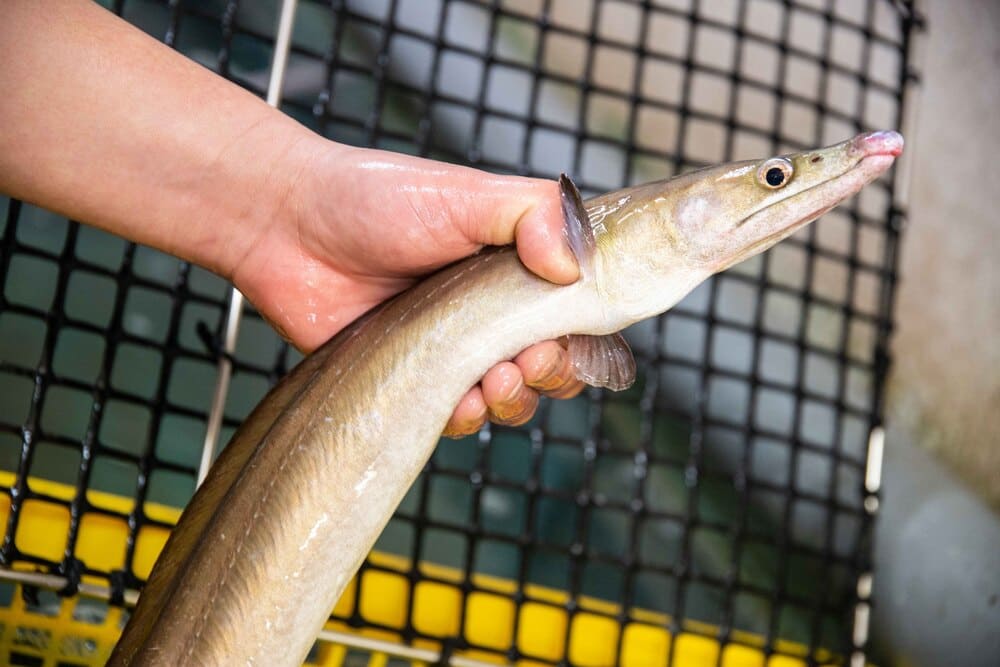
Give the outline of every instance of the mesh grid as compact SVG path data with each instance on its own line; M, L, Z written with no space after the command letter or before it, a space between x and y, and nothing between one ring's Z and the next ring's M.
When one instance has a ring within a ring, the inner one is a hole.
M536 417L523 428L490 427L462 441L443 441L378 542L377 549L461 570L463 595L474 594L473 571L517 581L514 604L554 605L524 593L528 582L568 592L565 645L582 595L614 602L609 618L625 629L639 608L668 614L670 631L710 635L724 645L746 642L739 630L763 637L766 653L783 652L779 639L805 646L812 665L820 648L849 655L856 580L871 567L871 524L863 481L869 432L880 423L899 232L904 217L886 180L766 254L706 282L669 313L627 332L641 366L637 386L620 394L593 391L569 402L543 402ZM908 2L691 2L390 0L299 4L282 110L331 139L467 163L497 171L551 177L566 170L591 194L713 163L826 145L862 130L899 127L910 69L908 43L919 22ZM70 595L83 573L105 578L117 598L143 581L132 565L139 528L159 521L146 510L150 502L182 506L191 495L214 378L226 284L203 270L13 200L3 200L0 317L0 468L16 472L0 563L32 563L67 577ZM166 43L262 96L278 16L275 3L161 3L127 0L112 9ZM224 439L297 358L250 309L245 312L225 414ZM119 570L91 569L74 549L81 527L94 514L129 523ZM66 543L61 557L20 549L19 516L34 499L65 507ZM413 594L399 625L377 622L356 603L350 625L390 629L409 642L425 636L413 623ZM77 489L71 500L47 496L28 483L28 475L68 483ZM136 499L127 515L102 506L87 492L100 490ZM411 589L435 576L416 566L397 573ZM474 648L459 618L447 649ZM484 647L512 661L525 657L513 637L507 648Z

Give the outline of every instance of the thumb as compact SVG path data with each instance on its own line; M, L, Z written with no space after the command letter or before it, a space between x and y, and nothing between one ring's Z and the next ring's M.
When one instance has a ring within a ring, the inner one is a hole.
M490 186L499 186L493 191L503 195L498 200L491 197L479 198L479 205L488 207L480 210L479 220L470 221L469 237L477 243L495 245L515 243L519 257L524 265L535 274L556 284L570 284L579 278L579 266L568 244L564 230L564 221L558 187L555 181L517 177L493 177Z

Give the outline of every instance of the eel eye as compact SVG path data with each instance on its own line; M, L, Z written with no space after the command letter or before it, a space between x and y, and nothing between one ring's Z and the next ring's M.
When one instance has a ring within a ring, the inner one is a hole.
M794 171L791 161L785 158L773 158L768 160L759 168L757 173L758 181L765 187L769 189L779 189L788 183L792 178Z

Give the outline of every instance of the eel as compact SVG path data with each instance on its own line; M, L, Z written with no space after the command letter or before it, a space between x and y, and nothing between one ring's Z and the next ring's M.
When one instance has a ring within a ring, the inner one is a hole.
M569 178L560 178L566 236L582 270L574 285L556 286L528 272L512 247L491 248L445 268L368 313L302 361L268 393L234 435L171 533L109 662L111 666L301 665L334 605L431 454L456 403L493 365L540 341L569 335L569 354L578 377L592 385L622 390L635 379L635 362L620 331L628 325L666 311L706 278L774 245L852 195L886 171L903 149L903 139L896 131L871 132L823 149L715 166L598 196L584 203Z

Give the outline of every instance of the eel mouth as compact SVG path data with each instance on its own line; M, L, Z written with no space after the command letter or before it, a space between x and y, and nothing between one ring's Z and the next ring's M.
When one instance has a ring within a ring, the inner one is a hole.
M888 170L903 150L904 142L902 135L894 131L878 131L859 135L849 142L848 153L861 159L841 175L808 188L781 202L786 204L823 189L829 190L828 196L823 198L828 202L804 215L798 216L790 223L748 246L736 261L741 260L767 248L790 235L798 229L826 213L857 192ZM771 206L751 214L739 222L736 227L742 227L766 215Z
M878 131L858 135L848 142L847 154L860 159L846 171L835 178L817 184L783 201L792 201L806 194L835 183L840 183L861 171L869 176L858 189L883 173L903 151L904 141L902 135L894 131ZM750 214L734 226L741 227L767 210L766 208ZM770 236L779 235L800 222L796 222ZM816 212L809 220L826 212L830 208L824 208ZM838 199L832 207L858 190L855 190Z
M878 131L861 134L851 140L851 150L866 158L872 156L883 155L897 157L903 152L905 142L901 134L895 131Z

